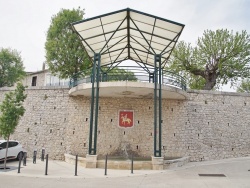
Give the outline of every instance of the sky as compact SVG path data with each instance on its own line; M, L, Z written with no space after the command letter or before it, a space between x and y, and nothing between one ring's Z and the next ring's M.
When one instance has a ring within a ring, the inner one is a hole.
M184 24L186 25L179 40L183 40L194 45L199 37L203 34L204 30L229 29L235 32L245 30L250 34L250 10L250 0L104 0L44 0L0 0L0 48L9 48L16 49L21 55L26 71L37 71L42 69L42 65L45 60L45 51L46 33L50 25L52 16L57 14L62 9L71 9L80 7L85 10L84 18L89 18L103 14L126 8L130 8L167 19Z

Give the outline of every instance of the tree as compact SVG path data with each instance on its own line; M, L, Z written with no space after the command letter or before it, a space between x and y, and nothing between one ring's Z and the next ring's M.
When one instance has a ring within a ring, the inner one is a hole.
M20 117L24 115L25 110L22 104L26 97L25 93L24 95L25 88L21 83L17 83L17 86L14 92L10 92L5 95L5 99L4 100L0 106L1 115L0 116L0 135L4 137L7 141L6 152L4 163L4 169L6 169L6 164L8 148L10 134L12 134L18 124Z
M245 79L244 81L243 79L240 85L237 89L237 92L241 92L244 93L242 92L250 93L250 79Z
M111 69L112 70L106 71L109 69L106 67L104 67L103 66L102 71L107 73L107 77L108 81L116 81L123 80L136 81L137 79L133 72L131 71L116 67Z
M250 68L246 66L250 59L250 37L246 31L238 32L234 35L232 31L230 32L225 29L215 30L217 31L206 30L201 38L198 38L197 47L192 47L190 43L188 44L182 41L178 43L176 47L173 52L172 56L170 60L170 69L185 76L189 82L189 86L196 88L202 88L206 90L210 90L219 85L219 84L223 85L228 83L230 81L233 86L239 78L245 78L249 76L250 72Z
M46 57L47 63L49 68L52 73L58 75L59 77L64 79L72 77L75 74L89 67L91 62L86 52L83 48L82 44L76 33L74 33L71 27L72 22L78 21L83 19L84 11L79 8L71 10L63 9L57 14L53 16L51 20L51 24L47 32L47 40L45 44L46 53Z
M12 86L18 81L25 75L23 64L20 54L20 53L15 50L3 48L1 48L0 51L0 87L8 86Z

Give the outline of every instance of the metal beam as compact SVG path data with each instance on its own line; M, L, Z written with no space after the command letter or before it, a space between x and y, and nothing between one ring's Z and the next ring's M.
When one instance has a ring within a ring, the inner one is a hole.
M148 42L146 38L143 34L142 31L141 31L133 20L132 18L131 20L137 29L131 28L132 29L138 31L142 36L146 42L152 50L154 54L156 54L154 50Z
M109 50L113 47L118 44L123 40L128 37L126 36L124 37L114 44L109 47L108 49L101 53L101 55L106 54L107 50L109 54L110 53Z
M119 29L120 27L126 19L126 17L119 25L116 30L113 31L113 33L107 41L106 39L106 35L104 35L106 41L105 45L103 47L99 53L103 52L102 51L106 46L106 44L107 46L109 42L115 34ZM103 26L102 21L101 22L102 27L103 31L103 35L104 34L104 30ZM101 17L100 19L101 21Z
M162 82L162 78L161 61L161 56L160 54L156 54L154 57L154 100L154 156L157 157L161 157L161 143L162 127L161 129L162 123L162 104L161 106L162 100L162 90L161 86Z
M100 68L100 64L101 58L99 53L95 53L94 56L94 62L92 70L92 88L91 101L90 118L90 122L89 141L89 154L92 155L96 155L97 147L97 138L98 120L99 102L99 90Z
M131 11L127 10L127 35L128 49L128 57L130 60L130 12Z

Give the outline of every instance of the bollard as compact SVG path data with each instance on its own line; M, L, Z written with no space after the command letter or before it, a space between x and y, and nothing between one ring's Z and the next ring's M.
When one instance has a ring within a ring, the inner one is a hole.
M75 176L77 176L77 167L78 159L78 155L76 155L75 166Z
M20 173L21 162L22 160L22 156L19 156L19 162L18 169L18 173Z
M41 157L41 161L44 161L45 151L45 149L43 147Z
M24 152L23 155L23 166L26 166L27 154L27 152Z
M133 174L133 154L131 157L131 174Z
M36 158L37 152L38 151L34 150L33 157L33 164L36 164Z
M48 170L48 153L46 156L46 164L45 171L45 175L49 175L47 174Z
M107 175L107 158L108 158L106 154L105 163L105 174L103 175Z

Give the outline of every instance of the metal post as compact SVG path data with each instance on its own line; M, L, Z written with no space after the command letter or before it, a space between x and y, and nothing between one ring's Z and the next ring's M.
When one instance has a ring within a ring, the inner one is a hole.
M95 109L95 122L94 137L94 155L96 155L97 141L97 135L98 119L99 103L99 86L100 76L99 78L100 72L100 54L96 54L96 59L98 62L97 70L96 83L96 101L95 106L96 104Z
M133 174L133 154L131 157L131 174Z
M21 165L22 156L19 156L19 162L18 169L18 173L20 173L20 169Z
M158 100L159 104L158 103L159 108L158 115L159 113L158 124L158 129L159 131L158 140L159 138L158 143L158 154L160 158L161 156L161 150L162 146L161 141L161 134L162 130L161 132L162 118L162 92L161 94L162 88L162 76L161 61L161 56L158 56L159 60L158 58L159 64L159 85L158 96L159 96Z
M96 155L97 141L97 133L98 119L99 101L99 91L100 73L100 65L101 57L99 53L95 53L94 56L94 62L92 72L92 87L91 102L90 121L89 143L89 154L92 155Z
M162 78L161 59L161 55L157 54L156 54L154 58L154 67L155 71L154 72L154 156L157 157L161 157L161 133L162 115L162 104L161 106L162 98L162 85L161 87L162 82Z
M154 84L154 73L149 73L149 83L153 82Z
M105 163L105 174L103 175L107 175L107 158L108 158L106 154Z
M48 173L48 153L46 156L46 164L45 171L45 175L48 175L47 171Z
M105 82L107 81L107 73L105 71L103 74L102 81Z
M75 166L75 176L77 176L77 169L78 159L78 155L76 155Z
M36 158L37 152L38 151L34 150L33 157L33 164L36 164Z
M44 161L45 151L45 149L43 147L41 157L41 161Z
M23 157L23 166L26 166L27 153L27 152L22 153L24 154Z
M94 83L95 85L95 75L96 63L95 60L93 65L91 79L92 77L92 87L91 102L90 117L90 124L89 139L89 154L92 154L92 145L93 129L93 123L94 109L95 95L94 97L95 92L94 92L95 87Z

